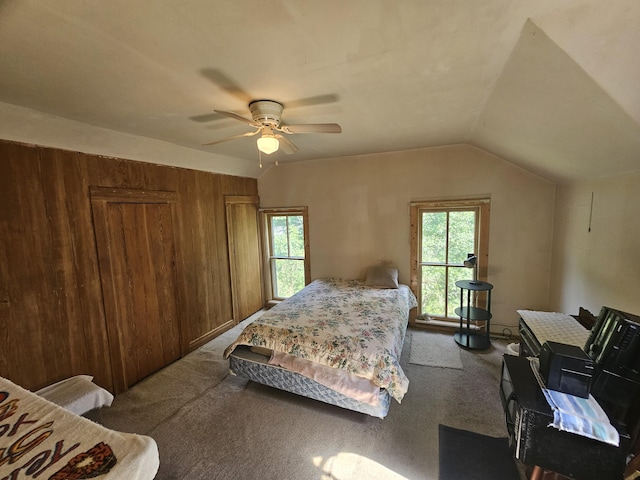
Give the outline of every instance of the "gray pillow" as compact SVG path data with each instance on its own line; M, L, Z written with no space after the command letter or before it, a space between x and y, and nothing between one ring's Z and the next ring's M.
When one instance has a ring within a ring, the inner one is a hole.
M398 281L398 269L394 267L384 266L373 266L367 268L367 275L365 283L368 286L380 288L399 288Z

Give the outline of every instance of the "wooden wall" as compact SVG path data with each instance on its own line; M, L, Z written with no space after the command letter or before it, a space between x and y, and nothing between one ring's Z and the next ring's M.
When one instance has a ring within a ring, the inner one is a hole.
M178 283L180 290L178 302L183 355L234 325L225 217L225 195L257 195L256 179L229 176L67 151L0 141L0 375L30 389L36 389L75 374L91 374L99 385L112 390L107 331L89 192L90 187L97 186L152 190L176 191L178 197L177 208Z

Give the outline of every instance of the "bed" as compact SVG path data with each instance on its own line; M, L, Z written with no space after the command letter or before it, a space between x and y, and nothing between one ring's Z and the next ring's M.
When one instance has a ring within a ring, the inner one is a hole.
M380 288L368 281L339 279L317 279L294 295L275 306L245 328L236 340L223 353L229 360L231 373L269 386L383 419L388 412L392 398L400 403L408 388L409 382L400 365L400 356L406 332L410 310L417 306L416 298L407 286L395 283L395 288Z
M0 376L0 478L40 478L52 480L76 480L92 478L107 479L150 480L154 478L159 466L158 448L154 440L146 436L118 432L108 429L55 404L19 386Z

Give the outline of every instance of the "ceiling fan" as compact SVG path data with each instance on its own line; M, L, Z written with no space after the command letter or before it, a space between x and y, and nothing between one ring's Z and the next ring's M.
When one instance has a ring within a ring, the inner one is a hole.
M213 145L240 138L261 134L257 141L258 148L262 153L271 154L281 149L286 154L292 154L298 152L299 148L282 134L321 133L342 133L341 125L334 123L310 124L281 124L281 118L284 107L281 103L271 100L255 100L250 102L248 106L251 113L252 120L230 111L214 110L216 113L233 118L255 128L255 131L240 134L203 144L204 145Z

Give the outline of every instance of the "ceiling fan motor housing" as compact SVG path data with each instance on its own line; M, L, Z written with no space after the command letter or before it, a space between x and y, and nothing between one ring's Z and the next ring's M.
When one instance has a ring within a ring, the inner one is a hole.
M249 107L253 120L264 125L275 126L279 126L283 109L283 105L277 102L269 100L257 100L250 103Z

